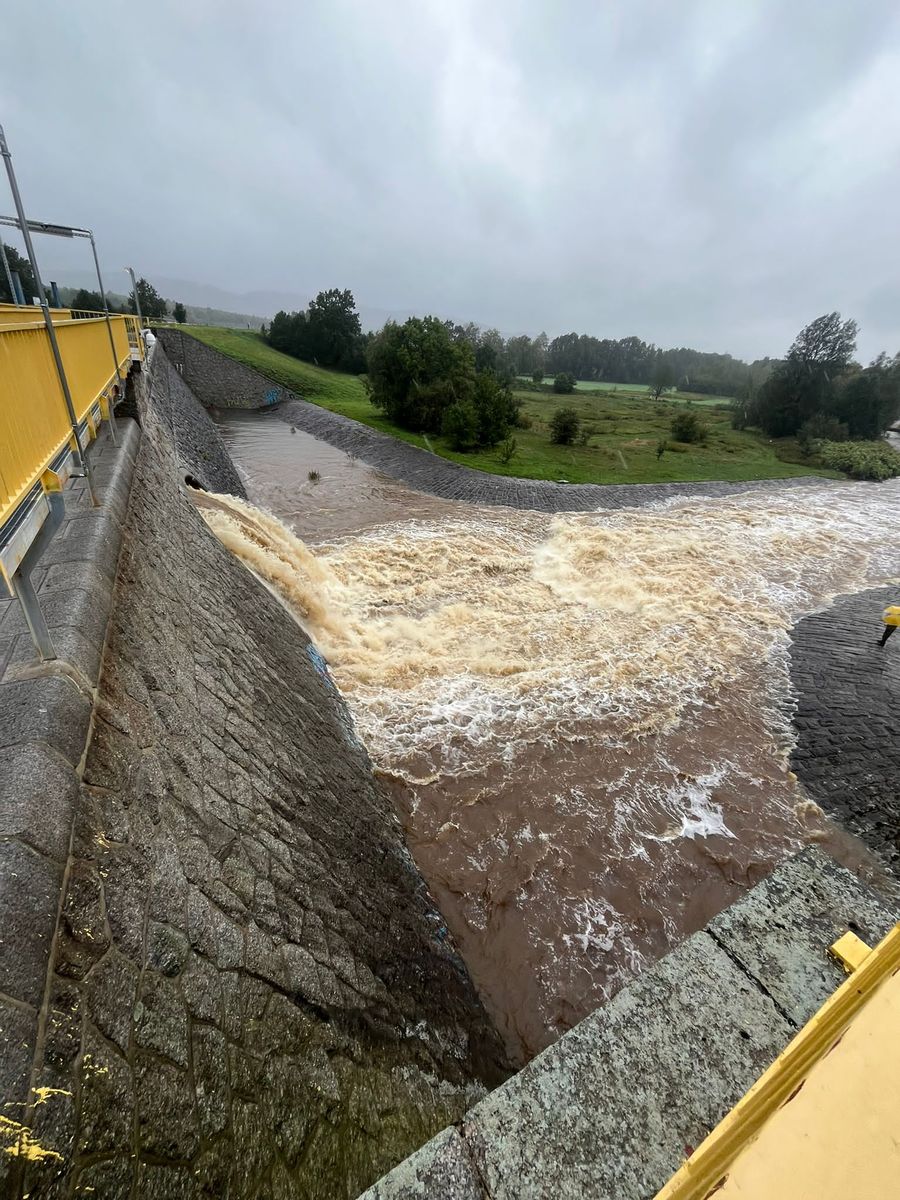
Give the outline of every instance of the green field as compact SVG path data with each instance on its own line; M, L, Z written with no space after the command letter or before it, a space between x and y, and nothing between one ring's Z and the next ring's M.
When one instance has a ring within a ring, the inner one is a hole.
M601 382L589 380L577 380L575 384L575 390L581 392L589 392L606 395L616 394L648 396L649 390L646 384L629 383ZM675 402L691 403L709 406L730 405L730 397L718 395L710 395L686 391L670 390L665 394L666 398ZM553 376L545 376L541 387L552 393ZM519 376L518 378L529 390L534 387L530 376Z
M312 366L269 347L256 332L192 326L183 330L317 404L457 462L495 474L570 482L621 483L718 480L739 481L813 474L836 476L831 472L803 463L794 441L775 442L751 431L733 431L725 398L695 397L709 431L705 445L673 445L658 461L655 450L661 438L671 438L669 426L673 414L691 398L676 393L655 402L640 385L590 385L564 397L546 391L524 390L517 392L522 414L531 420L531 429L516 429L517 452L508 465L501 464L497 449L466 454L452 451L442 437L413 434L394 427L370 402L360 378ZM550 443L548 423L556 407L574 407L591 433L587 445L560 446Z

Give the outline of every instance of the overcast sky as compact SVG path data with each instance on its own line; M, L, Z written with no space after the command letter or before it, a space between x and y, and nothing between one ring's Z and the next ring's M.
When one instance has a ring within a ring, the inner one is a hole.
M125 290L124 262L153 279L182 279L242 293L288 293L300 301L324 287L349 287L367 310L431 312L499 327L504 333L577 331L733 352L746 357L782 353L803 323L835 307L861 323L860 355L900 350L900 24L898 0L457 0L158 0L143 6L107 0L5 4L0 23L0 111L30 216L94 227L111 289ZM41 239L47 275L73 278L75 247Z

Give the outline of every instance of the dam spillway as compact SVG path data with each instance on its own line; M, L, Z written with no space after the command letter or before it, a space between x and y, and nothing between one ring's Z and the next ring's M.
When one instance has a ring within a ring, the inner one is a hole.
M831 822L807 797L790 767L789 630L798 616L821 607L837 594L884 582L896 560L890 532L900 506L900 485L835 484L658 502L637 510L557 515L453 503L412 490L290 426L290 415L222 412L215 417L252 496L309 542L268 547L234 536L227 542L283 595L324 654L379 770L390 782L412 852L514 1057L520 1062L539 1051L802 847L813 842L860 871L877 870L865 848Z

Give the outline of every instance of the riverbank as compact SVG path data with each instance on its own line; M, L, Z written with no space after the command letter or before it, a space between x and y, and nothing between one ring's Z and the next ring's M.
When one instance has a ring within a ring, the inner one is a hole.
M597 384L597 391L579 391L567 396L526 389L516 393L527 428L515 429L516 452L508 462L503 462L498 448L456 453L443 437L411 433L394 426L371 403L360 377L319 368L272 349L258 333L189 325L164 334L190 337L256 370L297 397L447 461L480 473L507 478L574 484L623 485L690 483L713 481L741 482L804 477L835 477L835 473L805 463L792 441L777 442L749 430L732 430L727 407L703 406L701 415L709 434L701 445L674 443L670 430L671 418L684 407L681 401L653 400L646 391L641 393ZM550 442L549 419L558 407L574 407L581 421L585 442L563 447ZM667 449L657 457L659 442L667 441Z

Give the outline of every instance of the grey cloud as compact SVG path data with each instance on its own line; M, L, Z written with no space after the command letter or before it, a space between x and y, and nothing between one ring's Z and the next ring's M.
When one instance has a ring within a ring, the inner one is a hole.
M148 278L192 280L237 294L305 298L323 286L350 286L363 307L381 312L429 311L497 326L508 333L576 330L614 337L635 333L664 345L687 344L749 356L782 353L801 324L836 307L862 321L861 355L900 348L896 278L900 233L893 213L900 183L900 13L885 0L825 5L807 0L748 0L729 6L714 0L504 1L482 6L471 1L261 0L252 7L229 0L161 0L143 11L108 0L76 7L53 0L42 5L7 6L0 45L0 109L29 209L39 218L91 225L97 231L110 287L125 288L121 264L132 261ZM50 275L71 279L85 267L76 248L49 242L41 247Z

